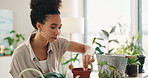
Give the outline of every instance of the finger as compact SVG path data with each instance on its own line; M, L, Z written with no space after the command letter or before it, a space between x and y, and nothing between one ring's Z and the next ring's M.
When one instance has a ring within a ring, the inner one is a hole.
M88 66L86 64L86 57L85 54L82 58L83 62L83 70L86 71L86 69Z
M95 60L94 56L92 56L91 62L94 62Z
M95 59L93 55L91 57L90 55L89 64L90 64L95 61Z
M91 64L91 58L92 60L91 55L87 54L86 57L86 64L88 64L86 65Z
M85 56L86 60L86 72L88 70L88 66L90 58L90 55L86 54Z

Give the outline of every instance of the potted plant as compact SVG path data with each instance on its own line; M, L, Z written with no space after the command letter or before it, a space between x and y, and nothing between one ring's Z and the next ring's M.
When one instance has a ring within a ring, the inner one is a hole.
M127 60L127 59L125 55L114 54L111 52L115 49L113 48L111 48L110 50L109 45L111 42L119 43L117 39L110 39L112 33L114 33L116 29L116 26L113 26L109 32L105 30L101 30L106 38L107 39L101 38L94 38L92 44L96 44L98 46L94 49L96 49L96 53L97 61L99 62L103 60L107 61L109 64L113 66L118 68L118 69L121 73L123 75L126 68ZM105 46L98 42L101 40L106 40L107 41L107 45ZM107 49L107 53L105 53L100 49L102 48L106 48ZM99 69L97 70L101 70L100 69L98 66Z
M133 57L135 58L128 58L128 60L126 68L126 72L129 77L137 77L138 75L138 68L140 64L140 62L139 62L137 57Z
M24 36L21 34L16 33L15 29L14 31L13 29L11 32L10 30L10 36L4 38L3 40L6 40L8 43L9 47L6 47L4 50L4 54L7 55L12 55L14 49L16 48L18 44L21 40L25 40Z
M122 74L120 72L116 67L111 65L106 61L102 60L103 61L98 62L98 66L100 67L99 74L98 73L99 78L122 78ZM103 67L107 67L108 68L103 68ZM110 74L109 72L110 70Z
M134 62L135 61L135 65L138 60L140 63L140 65L138 65L139 70L139 74L140 73L144 72L143 67L145 56L143 54L144 50L142 48L139 44L138 42L140 38L140 37L138 34L137 36L133 36L131 40L132 41L126 40L126 43L122 45L118 48L116 50L114 53L121 54L125 54L129 56L132 56L130 55L135 56L136 61L135 59L134 61L134 57L133 59L129 58L128 57L128 62L131 62L129 60L133 61ZM130 64L132 63L128 63L128 65Z

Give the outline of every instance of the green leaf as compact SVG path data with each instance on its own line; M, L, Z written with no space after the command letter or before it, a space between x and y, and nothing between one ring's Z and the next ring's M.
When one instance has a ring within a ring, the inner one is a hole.
M63 64L64 65L70 63L68 62L73 62L74 61L75 63L76 59L78 61L80 60L78 59L77 58L79 54L75 54L77 55L75 57L70 59L67 61L61 64Z
M7 40L10 47L14 42L14 38L13 40L11 37L7 37L3 39L6 40Z
M117 74L116 78L120 78L119 74L118 76Z
M108 78L108 70L105 69L103 72L104 73L99 73L99 78Z
M111 29L110 33L111 33L115 32L116 26L115 26Z
M109 33L105 30L102 30L102 31L107 38L109 37Z
M109 54L110 53L115 49L113 48L109 50Z
M103 50L102 52L101 49L98 47L97 47L94 49L100 53L100 54L104 54Z
M112 65L110 65L108 63L109 68L110 66L110 69L114 70L112 69L116 69L116 67Z
M133 58L128 58L128 64L131 65L140 65L140 62L139 62L137 57Z
M113 78L114 78L114 72L111 72L110 77Z
M77 58L79 54L77 53L75 57L74 58L74 63L77 59L78 62L79 58L78 60Z
M104 48L106 47L97 42L94 42L98 45L100 46L98 47L102 47Z
M21 40L25 40L25 38L21 33L21 36L19 36L23 39Z
M17 31L13 30L9 32L11 33L9 34L16 33L16 32Z
M102 38L95 38L98 40L105 40Z
M103 77L106 78L107 78L109 73L107 69L106 68L103 72Z
M109 40L109 43L112 42L118 43L119 45L119 41L116 39L114 40Z
M106 61L102 61L98 62L99 63L97 64L101 66L108 65L108 62Z
M96 39L97 38L93 38L92 44L94 44Z
M10 48L4 48L4 50L10 51Z

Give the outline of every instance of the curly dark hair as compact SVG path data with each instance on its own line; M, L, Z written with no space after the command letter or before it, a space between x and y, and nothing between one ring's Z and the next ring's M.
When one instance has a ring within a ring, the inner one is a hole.
M60 14L59 7L60 9L61 3L63 1L59 0L31 0L30 7L31 10L32 8L30 16L32 24L35 29L37 29L36 24L38 22L42 24L44 24L46 20L47 15L52 14L50 15L55 14Z

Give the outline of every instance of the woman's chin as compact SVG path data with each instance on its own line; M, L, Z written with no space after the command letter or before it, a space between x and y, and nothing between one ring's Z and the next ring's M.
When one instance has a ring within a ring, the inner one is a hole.
M53 39L48 42L55 42L56 40L57 39Z

